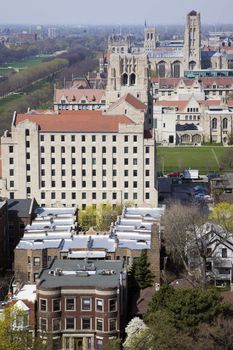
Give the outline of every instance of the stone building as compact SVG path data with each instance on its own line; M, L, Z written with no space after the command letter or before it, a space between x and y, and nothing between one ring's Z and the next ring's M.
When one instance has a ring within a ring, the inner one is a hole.
M1 140L3 170L1 196L19 198L35 198L39 205L46 206L79 206L83 208L90 204L96 204L106 201L116 204L131 201L138 205L148 205L157 206L156 160L155 142L154 138L148 127L149 122L145 113L145 106L134 96L122 100L110 109L109 113L101 111L64 111L49 113L37 111L30 111L26 114L14 115L11 132L6 131ZM145 176L147 168L150 174ZM145 183L149 183L149 187L145 187Z

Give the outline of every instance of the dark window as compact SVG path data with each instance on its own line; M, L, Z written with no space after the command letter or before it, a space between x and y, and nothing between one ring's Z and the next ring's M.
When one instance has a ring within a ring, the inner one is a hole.
M74 179L72 182L72 188L76 187L76 181Z
M117 158L113 158L112 161L113 165L116 165L117 163Z
M109 322L109 331L115 331L116 329L116 319L110 319Z
M92 193L92 199L96 199L96 193L94 193L96 192Z
M66 330L73 329L74 329L75 325L75 319L72 317L68 317L64 320L66 320Z
M9 153L13 153L14 149L13 146L9 146Z
M14 169L10 169L10 176L14 176Z
M104 147L106 146L102 147L102 153L106 153L106 147Z
M102 137L102 141L105 142L106 142L106 135L103 135Z
M44 139L44 135L41 135L40 138L40 139L43 143Z
M128 142L128 136L126 136L128 135L124 136L124 141L127 142Z
M63 188L66 187L66 181L62 181L61 185L62 185Z
M74 169L72 169L72 176L76 176L76 170Z
M74 142L75 142L75 135L71 135L71 141Z
M76 199L76 193L72 193L72 198L73 200Z
M66 163L65 158L61 158L61 163L64 165Z
M105 165L106 165L106 158L102 158L102 164Z
M150 170L146 170L145 173L146 176L150 176Z
M137 170L133 170L133 176L137 176Z
M124 165L128 165L128 158L125 158L124 161Z
M128 170L124 170L124 176L127 177L128 175Z
M86 158L82 158L82 165L85 165L86 163Z
M113 200L117 199L117 193L113 192L112 195L112 199L115 199Z
M74 158L72 158L72 163L73 165L76 164L76 159Z
M55 187L56 185L55 181L52 181L51 183L51 187Z
M61 141L64 142L65 140L65 135L61 135Z
M86 169L82 169L82 176L86 176Z
M86 186L86 181L82 181L82 187L85 188Z
M86 199L86 193L84 191L82 194L82 199Z
M116 153L116 147L114 147L116 146L112 147L112 153Z
M75 153L75 147L71 147L71 153Z
M60 299L53 299L53 311L60 311Z
M92 135L92 142L95 142L96 140L96 136L94 135Z
M51 135L51 142L54 142L55 140L55 136L53 135Z
M136 142L137 142L137 136L135 134L133 137L133 141Z
M52 169L51 172L51 176L55 176L55 169Z
M63 192L61 194L61 199L66 199L66 194L67 193Z
M85 330L89 330L91 327L91 319L86 317L84 318L82 318L82 329Z
M51 158L51 164L55 164L55 158Z
M25 135L28 136L30 135L30 130L29 129L25 129Z
M116 142L116 135L113 135L112 137L112 141L115 142Z
M104 192L102 194L102 199L105 200L107 199L107 194L108 193Z
M150 193L148 192L146 192L145 197L146 199L150 199Z
M26 159L30 159L30 153L27 152L26 155Z
M94 187L95 189L96 185L96 181L92 181L92 187Z
M151 159L147 158L145 160L146 165L149 165L150 164L150 160Z
M124 147L124 153L128 153L128 147Z
M103 319L96 319L96 328L98 331L102 331L103 329Z
M110 299L109 302L109 312L117 311L116 310L116 300L114 299Z
M40 149L42 154L43 152L44 154L45 150L44 145L43 147L42 145Z
M56 199L56 193L55 192L51 192L51 199Z
M85 136L83 134L81 138L82 142L85 142Z
M30 171L30 164L27 164L26 166L26 170L29 171Z
M222 258L227 258L227 248L222 248Z
M65 301L66 299L65 305L65 309L68 311L74 311L75 309L75 299L73 298L66 298Z
M45 193L43 192L41 192L41 199L45 199Z
M133 153L137 153L137 147L133 147Z
M117 186L117 181L113 181L112 186L113 184L113 188L116 188Z
M66 173L65 169L62 169L62 176L65 176Z
M14 158L9 158L9 164L14 164Z

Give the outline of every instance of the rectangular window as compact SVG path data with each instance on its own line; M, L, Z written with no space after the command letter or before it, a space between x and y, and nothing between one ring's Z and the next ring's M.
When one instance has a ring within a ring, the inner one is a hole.
M94 193L96 192L92 193L92 199L96 199L96 193Z
M68 330L74 330L75 328L75 318L73 317L66 317L65 320L65 329Z
M92 142L95 142L96 140L96 136L94 135L92 135Z
M103 299L96 299L96 311L103 311Z
M64 142L65 140L65 136L63 135L61 135L61 141Z
M82 311L90 311L91 309L91 298L89 297L83 297L82 300Z
M103 331L103 319L101 319L97 318L96 321L96 330L99 331Z
M13 153L14 149L13 150L13 146L9 146L9 153Z
M82 329L85 330L90 330L91 328L91 318L87 317L83 317L82 320Z
M40 299L40 311L47 311L47 300L45 299Z
M126 136L128 135L124 136L124 142L128 142L128 136Z
M110 319L109 322L109 331L115 331L116 329L116 319Z
M137 158L133 158L133 165L137 165Z
M112 195L112 199L115 199L113 200L117 199L117 193L113 192Z
M133 147L133 153L137 153L137 147Z
M116 299L110 299L109 302L109 312L113 312L116 311Z
M60 319L59 318L57 319L53 319L52 322L52 327L53 331L60 331L61 325Z
M222 258L227 258L227 248L222 248Z
M116 135L113 135L112 137L112 141L115 142L116 142Z
M103 135L102 138L102 142L106 142L106 135Z
M83 143L84 141L85 143L85 135L82 135L81 139Z
M82 194L82 199L86 199L86 193L84 191Z
M51 142L54 142L55 140L55 136L53 135L51 135Z
M75 298L66 298L65 301L65 307L66 311L75 311Z
M74 142L75 142L75 135L71 135L71 141Z
M9 158L9 164L14 164L14 158Z
M60 299L53 299L53 303L52 301L53 306L53 310L54 312L59 311L60 311Z
M33 266L40 266L40 257L34 257L33 260Z
M61 199L66 199L66 194L67 193L63 192L61 194Z
M103 158L102 160L102 164L105 165L106 165L106 158Z
M40 330L43 331L47 331L47 319L45 318L40 318Z

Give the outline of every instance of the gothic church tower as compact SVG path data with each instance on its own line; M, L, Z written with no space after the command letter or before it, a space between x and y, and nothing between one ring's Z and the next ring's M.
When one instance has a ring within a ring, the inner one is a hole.
M187 70L192 70L201 69L201 25L200 14L195 11L191 11L187 16L184 40L184 69Z

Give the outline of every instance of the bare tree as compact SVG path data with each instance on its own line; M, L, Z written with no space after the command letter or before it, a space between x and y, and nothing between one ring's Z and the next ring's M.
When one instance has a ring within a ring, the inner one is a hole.
M173 202L168 207L163 219L164 230L163 235L166 250L172 257L174 262L181 263L186 271L187 278L191 281L200 283L204 286L206 286L207 264L207 260L214 255L214 250L210 251L209 247L210 235L214 230L214 226L207 223L208 218L206 213L198 206L194 204L188 205L183 205L179 202Z

